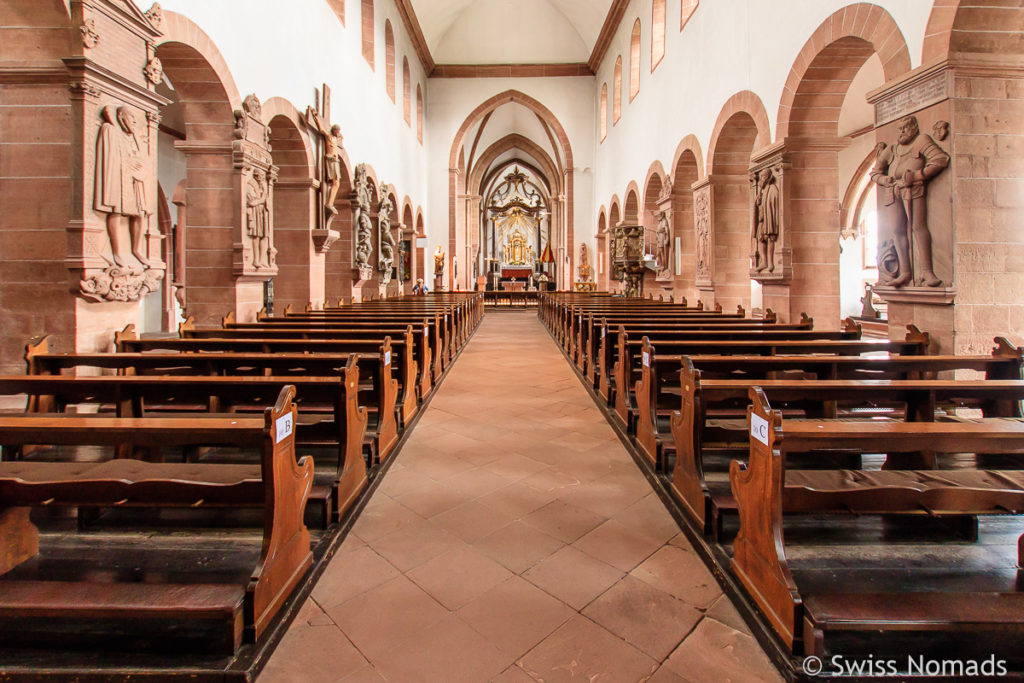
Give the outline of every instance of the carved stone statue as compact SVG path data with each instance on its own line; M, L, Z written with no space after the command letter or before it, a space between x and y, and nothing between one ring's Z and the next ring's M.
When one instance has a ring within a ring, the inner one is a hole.
M657 278L664 278L671 275L670 253L671 251L671 233L668 216L667 212L661 211L658 216L658 225L655 236L655 254L658 266Z
M697 280L711 280L711 243L710 188L704 188L694 193L694 213L696 240L696 266L695 271Z
M438 245L436 248L434 255L434 272L435 276L441 276L444 274L445 258L445 253L442 246Z
M324 141L322 153L324 164L326 190L323 195L325 208L330 215L336 214L335 202L339 189L342 177L341 154L343 139L340 127L336 124L329 127L317 111L310 107L306 110L306 117L308 125L320 133Z
M386 185L381 188L382 199L378 209L379 248L378 267L382 275L381 280L385 284L391 280L391 275L395 260L395 252L396 242L394 237L391 233L390 215L394 208Z
M586 242L580 242L580 255L579 259L578 276L580 282L591 282L593 275L592 268L589 262L589 250Z
M356 229L355 258L355 265L361 269L371 269L369 261L372 250L372 242L373 228L370 214L372 203L372 191L364 164L359 164L355 170L355 191L356 205L353 220Z
M781 232L780 217L780 193L776 177L771 168L765 168L758 175L755 191L753 225L752 231L753 251L751 255L753 269L757 272L773 273L775 269L775 248Z
M101 112L102 121L97 139L95 174L94 209L107 214L106 223L114 265L125 267L128 257L125 251L125 223L127 221L131 255L145 268L150 265L144 253L145 225L147 213L144 154L148 154L148 147L136 134L134 117L128 108L108 105Z
M265 173L257 169L247 183L246 192L246 235L251 241L252 263L255 268L267 268L271 266L270 249L270 214L268 206L269 191Z
M916 117L906 116L900 122L897 144L890 146L881 143L876 147L877 157L870 177L879 187L879 214L880 232L878 258L879 285L901 287L910 284L932 287L939 287L943 282L934 274L931 247L932 238L927 225L926 202L926 184L949 165L950 157L929 135L921 133Z

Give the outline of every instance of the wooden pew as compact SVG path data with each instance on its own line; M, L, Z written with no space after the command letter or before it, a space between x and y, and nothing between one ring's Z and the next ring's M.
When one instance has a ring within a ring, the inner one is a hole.
M135 338L133 325L128 327L115 335L115 344L119 351L141 353L166 352L219 353L231 352L242 353L307 353L311 355L324 352L357 353L367 372L365 376L374 377L375 402L366 406L370 412L377 414L377 424L368 427L378 443L377 452L379 458L385 458L397 441L396 407L400 392L404 424L415 412L415 395L409 383L411 367L408 363L409 344L405 341L403 355L388 353L397 344L389 338L384 338L383 342L357 340L321 339L215 338L193 339L167 338ZM403 361L398 379L394 378L393 367L396 361Z
M367 436L367 408L358 404L359 370L356 357L352 354L338 376L274 376L136 375L69 376L51 375L0 376L0 395L28 395L27 412L39 414L61 413L70 405L88 403L112 405L116 417L152 417L158 415L187 415L204 421L227 413L238 414L259 410L273 401L280 386L286 382L297 388L303 413L296 426L297 440L300 445L325 447L336 451L336 464L327 479L314 487L309 501L318 505L320 525L340 519L368 484L367 463L378 452L384 458L398 440L393 426ZM66 367L71 360L75 367L112 367L120 354L106 354L74 360L64 358L61 365ZM185 366L182 357L160 355L164 358L173 358L178 369ZM206 358L195 358L197 373L205 368ZM126 446L122 456L132 455L139 446ZM43 354L37 362L46 362Z
M1024 470L908 470L869 472L840 470L808 471L787 468L787 459L793 455L835 450L894 453L920 451L922 447L935 451L1024 455L1024 423L1019 420L982 420L967 422L869 422L784 420L781 412L773 409L764 391L757 387L749 390L749 463L731 462L730 481L741 521L730 568L786 645L799 653L802 627L804 653L822 654L825 634L842 631L949 630L965 613L968 621L978 612L975 594L923 593L913 596L913 610L900 610L909 604L906 594L850 594L851 586L842 586L836 595L802 596L787 557L782 517L787 513L856 515L867 514L935 516L955 515L1020 514L1024 509ZM987 622L1024 633L1024 593L1009 593L996 600L991 595L982 602ZM1024 566L1024 535L1018 540L1018 565Z
M655 342L662 351L677 355L688 355L696 353L763 353L768 356L783 353L823 353L855 355L871 352L884 352L911 355L925 352L930 341L927 335L909 325L908 335L903 342L884 340L861 340L859 328L836 331L799 330L795 331L687 331L656 339ZM633 340L620 326L617 344L617 356L612 363L614 386L607 389L612 396L616 416L629 431L633 431L636 408L634 397L637 370L642 366L644 340Z
M411 326L395 331L395 337L383 329L357 335L347 332L344 339L336 331L296 328L261 330L242 330L215 328L196 328L185 321L179 331L181 341L213 340L215 344L233 347L220 350L243 350L235 342L252 342L244 350L254 351L257 346L265 352L296 351L313 340L329 342L329 349L316 349L342 352L368 354L379 353L393 366L398 385L396 400L400 410L399 417L403 425L407 424L418 411L419 399L417 389L420 385L419 363L415 360L417 351ZM142 339L133 341L134 350L171 350L165 340ZM127 328L115 338L119 348L129 348ZM201 350L180 344L178 350Z
M312 564L309 533L303 522L303 510L313 482L313 460L307 456L296 460L294 430L297 416L294 387L287 385L262 417L224 417L199 420L176 418L139 418L0 416L0 446L22 446L26 444L116 446L128 441L153 447L227 445L249 447L260 453L260 465L198 465L191 463L154 463L120 459L95 463L0 462L0 574L5 574L39 554L38 531L28 517L28 508L101 506L178 507L245 505L264 507L263 540L259 561L245 587L228 584L181 584L95 583L5 580L0 583L0 620L39 618L86 621L95 619L154 620L177 619L222 622L224 651L234 653L243 640L257 641Z
M361 338L383 333L394 338L403 337L407 329L411 328L414 345L414 355L419 367L419 393L421 400L425 400L432 388L433 382L442 375L445 340L442 336L442 327L439 323L440 316L415 320L386 322L363 316L352 319L316 317L310 314L299 314L286 318L262 317L257 323L235 323L233 312L223 317L223 328L231 329L258 330L262 329L305 328L336 332L343 338Z
M685 358L680 378L681 392L680 409L672 415L671 423L675 460L671 472L671 490L699 530L719 536L722 513L734 510L734 502L723 487L710 486L706 478L705 455L710 452L723 456L746 447L746 433L731 426L721 418L728 416L719 410L714 425L708 422L712 409L745 403L751 386L761 386L778 405L789 405L809 416L834 418L837 414L837 404L897 408L889 414L890 420L935 421L939 409L952 406L980 408L986 417L1021 417L1019 401L1024 399L1024 380L958 381L954 380L772 379L718 379L702 380L700 372ZM902 464L934 465L934 459L929 453L921 453L911 460L901 455ZM872 412L860 412L859 422L871 421Z

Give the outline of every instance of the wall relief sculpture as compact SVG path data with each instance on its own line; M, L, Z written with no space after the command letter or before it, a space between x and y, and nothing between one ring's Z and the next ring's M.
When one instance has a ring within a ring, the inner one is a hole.
M95 161L93 209L105 215L106 233L110 256L102 245L94 250L108 265L103 270L81 281L81 293L85 298L95 301L136 301L142 296L157 289L164 273L162 268L153 268L147 253L149 224L153 211L146 185L153 172L148 136L140 135L133 112L126 106L107 105L100 111L101 121L97 135Z
M390 189L387 185L382 185L381 190L382 198L378 210L378 268L381 273L381 283L386 285L392 278L392 273L395 261L395 250L397 244L391 229L391 213L395 209L389 193Z
M781 194L777 177L773 168L765 168L752 175L754 186L754 194L752 220L752 236L751 269L757 273L774 273L776 269L776 246L781 234Z
M654 254L656 258L657 268L656 279L662 281L672 280L671 255L672 236L668 211L660 211L658 215L658 222L654 237Z
M373 197L373 191L368 178L365 164L358 164L355 169L355 187L354 194L355 204L353 218L353 223L355 228L354 239L354 265L359 271L359 280L368 280L372 278L372 267L370 263L370 259L373 248L372 240L373 236L373 228L371 216Z
M80 27L80 31L84 48L92 49L99 43L100 36L97 30L95 19L89 18L84 21Z
M623 284L624 293L628 297L637 297L641 295L644 268L644 225L618 225L613 230L613 267L615 275Z
M711 185L707 184L693 192L694 210L694 221L696 241L696 251L695 276L697 284L710 284L712 276L712 253L711 216Z
M237 170L239 203L237 216L240 229L235 245L235 275L264 280L276 274L277 270L273 233L273 187L277 179L278 169L272 162L269 128L263 123L261 102L251 93L243 100L242 108L234 112L235 121L234 140L232 144L234 166Z
M163 13L160 3L154 3L144 14L153 27L158 31L162 31L163 25Z
M162 64L159 58L154 55L148 62L144 70L144 73L149 83L153 85L158 85L162 82L163 78Z
M876 161L871 172L871 179L878 185L879 221L878 253L879 285L897 288L912 285L932 288L941 287L943 282L933 272L932 239L928 224L926 196L929 181L949 166L950 156L928 135L920 132L917 117L907 116L900 120L897 142L893 145L878 143Z

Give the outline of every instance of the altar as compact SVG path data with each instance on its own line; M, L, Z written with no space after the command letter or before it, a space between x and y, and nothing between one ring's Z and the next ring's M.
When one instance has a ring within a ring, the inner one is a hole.
M507 280L513 278L524 280L528 279L533 275L534 271L532 267L512 266L502 266L501 271L501 280Z

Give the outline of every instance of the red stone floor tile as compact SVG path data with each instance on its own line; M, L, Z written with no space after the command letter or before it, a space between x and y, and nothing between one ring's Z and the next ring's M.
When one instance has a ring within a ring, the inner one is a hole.
M262 674L260 681L450 681L518 683L568 681L631 681L780 680L777 673L686 539L532 312L489 313L446 377L336 555L331 560Z

